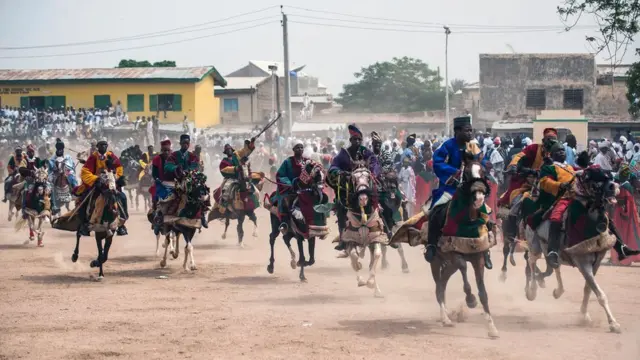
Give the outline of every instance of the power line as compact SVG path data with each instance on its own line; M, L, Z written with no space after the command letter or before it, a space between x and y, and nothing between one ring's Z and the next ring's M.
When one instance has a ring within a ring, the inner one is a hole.
M63 47L89 45L126 41L150 38L161 36L175 35L190 32L207 30L214 28L240 24L267 19L265 18L261 18L243 22L220 25L208 28L191 30L179 32L174 32L180 30L189 29L222 22L236 18L259 13L272 9L277 6L270 6L265 8L228 17L203 23L191 25L155 32L141 34L123 37L89 41L69 43L42 45L25 46L15 47L0 47L0 50L19 50L45 48Z
M68 56L75 56L97 54L114 52L139 49L156 47L180 43L198 40L236 32L275 23L276 22L270 21L251 26L230 30L225 32L217 33L190 38L156 44L123 48L87 52L43 55L21 56L6 56L0 57L0 59L18 59L41 58Z
M415 33L429 33L440 34L442 31L434 30L419 30L405 29L391 28L371 27L353 26L336 24L318 23L295 21L291 20L288 22L292 23L321 26L330 27L345 28L367 30L396 32ZM520 29L489 31L456 31L455 34L500 34L521 33L534 32L532 33L543 32L564 32L565 28L557 28L553 29L549 28L550 29Z
M540 29L551 28L556 29L560 26L552 25L536 25L530 26L508 25L465 24L450 24L430 22L415 21L400 19L387 18L364 16L330 11L318 10L293 6L288 6L289 8L314 13L321 13L340 16L373 20L388 21L399 23L411 24L436 27L440 28L443 26L448 26L462 28L475 28L498 29L509 29L532 28ZM580 26L580 28L598 28L595 26ZM393 26L398 24L389 24Z

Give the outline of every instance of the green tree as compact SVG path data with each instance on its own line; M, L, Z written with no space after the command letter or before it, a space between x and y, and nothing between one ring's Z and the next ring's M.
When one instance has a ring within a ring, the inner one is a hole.
M455 93L459 90L461 90L466 86L468 85L466 81L462 79L453 79L451 82L451 86L450 84L453 93Z
M148 61L139 61L131 59L122 59L118 64L117 68L123 68L146 67L176 67L175 61L164 60L162 61L151 63Z
M343 86L343 91L336 100L347 111L362 111L378 113L385 112L405 112L444 109L444 92L440 85L441 79L437 71L430 69L428 65L420 60L407 57L401 58L393 58L392 61L378 62L362 69L354 75L358 81Z

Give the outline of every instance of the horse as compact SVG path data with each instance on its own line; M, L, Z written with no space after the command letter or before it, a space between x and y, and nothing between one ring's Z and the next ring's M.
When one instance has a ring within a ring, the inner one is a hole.
M215 191L213 196L216 204L208 215L208 221L225 219L225 229L222 235L222 239L226 239L227 231L231 220L237 219L238 246L244 247L243 239L244 235L243 224L246 216L253 222L254 226L253 236L257 238L257 218L255 214L255 210L259 205L258 193L263 189L265 174L262 172L251 172L250 163L239 165L240 169L238 172L239 177L237 180L231 179L225 179L220 187Z
M142 166L138 161L131 159L124 162L124 175L126 180L126 184L123 189L127 191L130 201L133 205L134 199L132 192L132 190L136 190L136 194L135 199L136 210L140 209L139 208L139 195L141 195L139 191L139 173L143 170Z
M138 197L140 194L143 198L145 212L147 212L152 206L151 194L149 192L149 188L153 185L154 181L152 174L152 166L150 163L146 164L142 172L140 173L139 178L138 186L136 190L136 205L138 202Z
M399 211L402 207L404 213L407 209L403 207L403 195L399 188L396 170L392 170L382 175L380 183L381 188L380 192L381 196L380 200L382 207L382 218L385 224L385 230L389 233L397 229L398 224L401 220ZM401 259L401 268L404 273L409 273L409 268L404 254L404 250L401 243L397 243L397 249ZM388 245L382 245L382 270L388 268L387 253Z
M53 194L57 206L61 211L63 204L65 207L68 212L70 209L69 204L72 202L71 187L68 180L68 176L71 169L66 169L65 158L59 155L54 161L54 168L52 176Z
M83 218L88 219L89 223L89 232L94 231L98 253L97 258L90 262L90 268L99 268L98 276L95 280L100 281L104 279L103 264L107 261L114 234L118 226L123 224L124 220L120 218L119 209L121 206L119 198L119 192L116 186L116 180L113 171L103 169L99 174L97 179L93 187L82 200L72 211L57 218L52 221L52 228L76 232L76 243L74 251L71 258L73 263L77 262L79 254L79 245L82 234L81 230ZM85 214L79 214L78 211L85 211Z
M51 220L51 189L48 182L48 171L43 167L36 169L33 183L25 190L22 196L26 196L26 205L23 210L24 214L22 218L16 223L15 227L16 231L22 229L25 223L28 223L29 229L29 238L24 243L25 245L34 240L37 234L37 246L40 247L44 246L43 242L44 232L42 229L42 225L45 219Z
M358 160L353 160L354 167L350 175L349 186L353 189L352 193L348 194L346 226L342 234L341 239L345 244L345 250L357 275L356 280L359 287L366 286L374 290L374 297L383 297L376 279L376 270L382 254L381 246L387 244L389 240L387 234L384 230L384 222L374 198L374 184L373 177L365 162ZM363 266L358 259L364 258L366 247L370 249L371 260L369 266L369 278L364 280L359 273ZM341 240L339 235L334 242Z
M561 264L577 267L585 280L582 304L580 310L584 324L591 324L591 318L587 310L591 291L595 294L607 317L610 331L616 333L621 333L621 327L612 314L606 295L595 279L602 261L606 254L616 242L617 235L607 213L607 206L616 203L616 196L619 192L619 186L614 182L610 172L597 168L589 168L576 172L570 191L575 194L564 214L564 234L559 253ZM534 230L527 226L526 235L529 256L526 269L526 285L525 292L527 299L531 301L535 300L537 293L537 282L534 278L533 272L536 262L547 253L547 240L549 235L550 221L546 219ZM552 291L555 299L560 298L564 292L564 288L561 273L561 266L556 269L548 268L547 272L535 276L539 278L549 276L554 271L559 285Z
M24 189L24 180L17 170L10 176L8 181L12 181L11 189L7 196L9 206L8 213L8 221L11 222L15 213L16 215L20 211L22 202L22 192Z
M186 242L185 249L185 255L183 265L185 271L193 271L197 270L194 258L194 250L192 241L196 231L201 228L201 218L202 212L206 211L209 203L209 193L210 191L206 183L207 176L198 170L191 170L186 172L179 180L176 180L174 191L168 198L158 201L158 208L162 210L163 216L162 233L165 234L164 254L159 266L166 267L167 253L172 248L176 249L172 254L174 259L178 257L179 239L181 234ZM171 233L175 233L175 246L171 237Z
M265 194L264 207L270 211L271 229L269 240L271 253L267 270L272 275L274 271L274 245L278 234L282 233L284 241L291 255L290 267L296 270L296 266L300 266L299 279L303 282L307 281L304 272L304 268L315 264L315 243L316 237L323 239L330 233L326 221L327 213L315 209L328 207L328 197L323 191L325 174L321 164L308 159L302 166L300 181L296 183L295 193L278 200L286 202L285 211L292 215L287 217L288 222L282 224L278 212L278 204L272 201L275 197L276 191L270 197ZM299 258L296 263L294 252L291 247L291 238L296 238L299 251ZM305 239L308 241L309 261L305 259L303 243Z

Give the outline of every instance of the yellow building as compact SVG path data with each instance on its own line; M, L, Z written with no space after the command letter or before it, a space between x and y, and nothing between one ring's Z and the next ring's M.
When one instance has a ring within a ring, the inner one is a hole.
M138 116L159 116L161 123L177 123L182 121L185 115L194 122L197 128L203 128L220 123L220 100L214 96L214 85L226 87L226 82L214 67L210 66L203 67L173 68L165 67L135 68L25 70L0 70L0 107L46 108L59 109L71 106L77 109L116 107L119 102L123 111L128 113L130 121L134 121Z

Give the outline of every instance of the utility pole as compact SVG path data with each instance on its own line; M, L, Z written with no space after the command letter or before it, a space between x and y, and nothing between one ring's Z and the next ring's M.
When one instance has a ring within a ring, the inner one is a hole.
M286 124L287 133L291 136L293 123L293 118L291 110L290 93L290 75L289 60L288 37L288 30L287 15L283 11L283 6L281 5L283 36L284 64L284 108Z
M451 136L450 122L449 103L449 91L448 68L448 39L451 32L448 26L443 26L445 33L445 116L446 128L445 132L446 136Z

